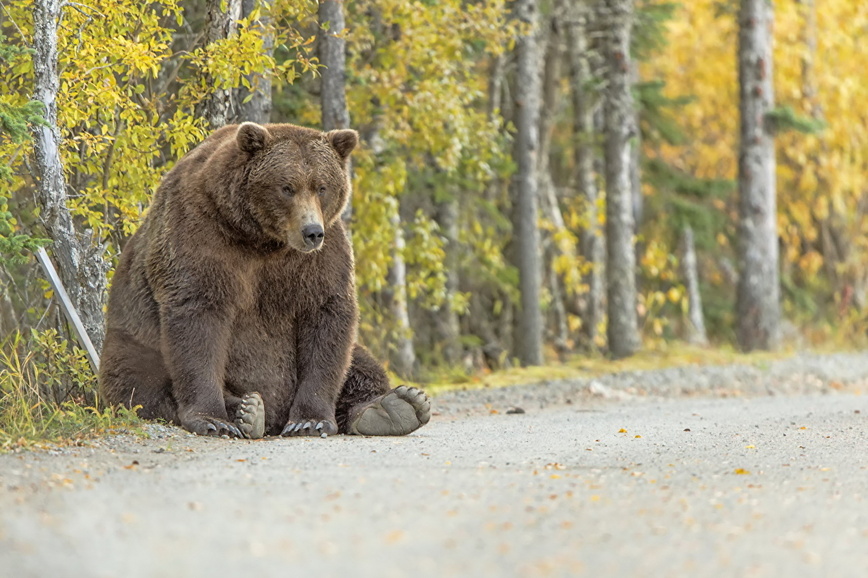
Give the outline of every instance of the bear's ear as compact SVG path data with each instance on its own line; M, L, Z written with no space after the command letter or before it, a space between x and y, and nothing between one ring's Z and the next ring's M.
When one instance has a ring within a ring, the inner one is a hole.
M264 148L271 141L271 136L268 130L264 126L251 122L244 122L238 127L236 135L236 140L238 148L243 151L252 154Z
M327 133L327 139L343 161L347 158L357 145L359 139L358 134L355 130L347 129L334 130Z

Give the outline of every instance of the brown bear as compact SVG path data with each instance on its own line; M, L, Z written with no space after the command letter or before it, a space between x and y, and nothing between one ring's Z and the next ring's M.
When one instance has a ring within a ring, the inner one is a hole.
M99 379L104 402L140 408L141 417L166 419L200 435L224 435L256 438L265 435L327 435L339 433L404 436L430 420L430 400L420 389L403 386L391 390L384 370L365 348L354 344L358 318L352 250L340 217L351 193L347 159L359 140L355 130L319 131L287 124L260 125L248 122L219 129L183 158L165 175L142 225L125 246L110 289L106 334Z

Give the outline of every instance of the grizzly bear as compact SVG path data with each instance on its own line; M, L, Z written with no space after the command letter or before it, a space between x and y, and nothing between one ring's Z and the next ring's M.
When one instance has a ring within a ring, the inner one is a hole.
M220 128L179 161L164 177L143 224L124 247L109 295L106 333L99 379L103 400L113 405L140 406L139 415L148 419L162 418L197 434L257 438L266 435L303 436L343 433L369 435L405 435L430 421L430 400L421 390L403 386L391 390L385 371L366 349L354 343L358 319L352 250L340 216L352 192L347 160L359 140L354 130L323 132L287 124L246 123Z

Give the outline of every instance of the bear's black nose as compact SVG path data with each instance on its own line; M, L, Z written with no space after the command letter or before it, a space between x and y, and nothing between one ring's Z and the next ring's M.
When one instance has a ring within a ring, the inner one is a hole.
M321 225L317 224L312 224L304 227L302 231L304 242L306 246L313 249L317 248L322 244L324 237L324 231Z

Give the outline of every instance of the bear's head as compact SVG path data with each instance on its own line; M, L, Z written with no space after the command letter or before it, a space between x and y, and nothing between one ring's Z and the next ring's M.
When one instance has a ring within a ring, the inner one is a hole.
M358 133L353 130L336 130L326 133L292 125L272 125L264 126L249 121L238 126L235 137L235 144L242 155L247 155L245 184L243 193L249 212L265 235L304 253L320 249L325 239L326 233L339 218L350 197L351 187L348 171L348 157L358 143Z

